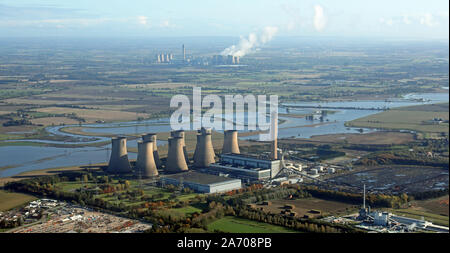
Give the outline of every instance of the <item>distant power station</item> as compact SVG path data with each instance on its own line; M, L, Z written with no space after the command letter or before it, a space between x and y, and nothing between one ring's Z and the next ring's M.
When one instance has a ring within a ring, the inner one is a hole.
M163 54L165 53L159 53L161 54L157 54L156 59L157 63L171 63L173 60L173 55L172 53L168 54L170 53Z
M235 56L229 55L225 56L221 55L214 55L212 59L212 64L215 65L238 65L240 61L240 60L239 56Z

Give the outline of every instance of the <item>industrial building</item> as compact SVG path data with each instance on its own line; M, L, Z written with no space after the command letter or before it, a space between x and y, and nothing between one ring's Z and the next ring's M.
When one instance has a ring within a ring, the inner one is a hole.
M266 180L273 178L278 174L281 168L281 161L279 160L266 159L248 155L238 154L223 154L219 163L212 164L208 167L206 171L210 173L217 174L227 174L232 177L244 179L249 181Z
M214 55L212 58L212 64L215 65L237 65L240 63L240 59L239 56L235 56L229 55L225 56L221 55Z
M183 187L187 187L197 192L206 193L214 193L225 192L242 188L241 187L241 179L234 179L212 175L189 171L190 172L179 173L165 176L161 178L161 184L169 184Z

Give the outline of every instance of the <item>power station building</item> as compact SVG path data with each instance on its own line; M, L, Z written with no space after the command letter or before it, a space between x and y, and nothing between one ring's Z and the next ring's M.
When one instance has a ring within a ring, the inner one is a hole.
M238 178L246 180L251 181L267 180L273 178L278 174L281 169L281 160L265 159L254 156L239 154L223 154L219 163L212 164L206 169L203 171L210 173L218 175L227 175L234 178Z
M214 55L212 58L212 64L215 65L237 65L240 63L240 59L239 56L227 55L228 56L218 55Z
M165 176L161 178L161 184L169 184L177 186L181 186L182 188L187 187L197 192L206 193L216 193L225 192L242 188L240 179L235 179L207 174L200 173L189 171L190 172L179 173Z

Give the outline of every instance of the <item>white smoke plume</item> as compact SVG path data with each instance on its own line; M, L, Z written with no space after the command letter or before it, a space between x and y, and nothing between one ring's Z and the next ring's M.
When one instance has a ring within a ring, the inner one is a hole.
M256 49L261 46L272 40L275 35L278 31L278 27L271 26L267 26L258 34L254 33L250 33L247 38L243 37L240 38L239 44L229 47L225 49L221 52L221 55L230 55L242 57Z

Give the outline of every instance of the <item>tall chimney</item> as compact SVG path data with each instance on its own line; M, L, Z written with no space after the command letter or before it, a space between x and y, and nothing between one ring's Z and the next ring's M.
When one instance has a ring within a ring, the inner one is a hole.
M186 161L187 164L189 164L189 160L187 151L185 143L185 134L184 130L174 130L176 131L171 131L171 133L170 133L172 138L177 137L183 138L182 139L181 144L182 142L183 151Z
M152 142L148 142L138 141L138 155L136 165L137 170L140 172L143 177L150 177L157 176L158 174L157 168L155 162L153 154L153 144Z
M112 141L112 149L109 163L107 171L113 173L121 173L130 172L131 170L131 166L129 162L127 152L126 137L118 137L114 138L113 136Z
M157 168L161 168L162 163L157 149L157 134L155 133L149 133L142 136L143 142L152 142L153 146L153 155Z
M185 46L183 43L182 48L183 61L186 61L186 53Z
M212 132L210 128L204 128L202 127L200 131L199 131L201 135L200 140L201 141L197 143L196 151L197 149L197 154L195 154L194 166L197 167L201 168L208 167L211 163L215 163L215 155L212 143L212 139L211 138Z
M277 137L278 139L278 113L274 111L275 112L271 112L271 128L272 132L271 133L272 144L271 151L271 157L273 160L277 160L278 158Z
M222 154L232 153L237 154L241 153L240 152L239 150L238 139L238 134L237 130L225 130L224 133L224 141L223 145Z
M365 207L366 205L365 204L366 196L365 183L363 186L363 209L367 208Z
M168 157L167 155L166 166L166 171L175 172L187 171L188 167L184 155L182 144L182 138L180 137L174 137L168 139L169 144Z

